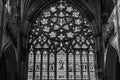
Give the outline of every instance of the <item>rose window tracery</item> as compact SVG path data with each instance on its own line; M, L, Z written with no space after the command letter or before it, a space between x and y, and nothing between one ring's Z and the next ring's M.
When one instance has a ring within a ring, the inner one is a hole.
M91 26L85 18L83 17L78 9L70 4L64 1L60 1L55 4L51 5L48 9L44 10L36 20L34 23L30 32L29 47L28 66L28 71L27 80L97 80L96 74L95 63L95 53L93 35L93 30L92 32Z

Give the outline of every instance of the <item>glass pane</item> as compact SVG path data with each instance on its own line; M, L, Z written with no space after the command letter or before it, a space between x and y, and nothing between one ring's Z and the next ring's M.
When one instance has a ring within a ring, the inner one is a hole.
M28 80L33 80L33 72L28 72Z
M89 53L89 62L93 62L94 64L94 54L91 50Z
M78 80L81 79L81 65L80 54L81 56L80 51L76 51L75 56L75 66L76 74L75 78Z
M95 73L96 72L90 72L90 80L96 80Z
M35 71L38 72L40 71L40 63L38 62L36 62L35 66L36 64L35 69Z
M76 77L75 75L76 79L76 80L80 80L81 78L81 73L80 72L76 72Z
M89 63L89 71L95 71L95 68L94 63Z
M40 80L40 72L35 72L35 80Z
M29 56L29 62L34 62L34 55L33 51L30 51Z
M69 63L68 61L69 65L69 79L74 79L74 60L73 55L74 54L70 53L68 59L69 57Z
M49 65L49 79L54 79L55 75L54 77L55 74L54 71L55 73L55 63L54 56L55 58L54 53L51 53L50 55L50 59L49 62L50 60Z
M66 79L66 53L62 50L58 52L57 55L57 79Z
M49 78L50 80L54 80L54 76L55 78L54 73L55 72L49 72Z
M88 80L88 73L87 72L83 72L83 79L86 80L87 79Z
M47 71L47 63L45 62L41 65L43 65L42 69L43 71Z
M88 64L87 53L88 52L84 51L82 53L82 67L83 75L83 79L88 79Z
M36 52L36 60L35 67L35 71L40 73L40 69L41 61L41 54L39 50Z
M42 80L47 80L48 76L47 77L47 72L42 72Z
M31 72L33 71L33 62L29 62L28 67L28 71Z
M48 73L47 75L48 71L47 73L48 69L48 53L45 49L43 52L42 58L43 56L42 60L43 58L42 69L42 79L47 79L48 77Z

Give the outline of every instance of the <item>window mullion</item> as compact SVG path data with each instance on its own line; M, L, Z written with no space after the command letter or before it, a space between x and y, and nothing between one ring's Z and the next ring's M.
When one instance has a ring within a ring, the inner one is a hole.
M82 49L80 53L80 59L81 69L80 73L81 71L80 75L81 73L81 79L83 79L83 75L82 75L83 73L82 69L83 71L82 60Z
M43 52L41 50L41 66L40 77L41 75L40 80L42 80L42 70L43 58Z
M56 50L54 54L55 56L55 70L54 74L55 80L57 80L57 52Z
M74 66L74 79L76 80L76 63L75 59L76 55L75 57L76 53L74 50L73 54L73 58Z

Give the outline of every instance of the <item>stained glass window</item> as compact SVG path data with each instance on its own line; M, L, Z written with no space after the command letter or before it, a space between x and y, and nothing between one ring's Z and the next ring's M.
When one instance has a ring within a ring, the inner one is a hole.
M95 65L95 45L93 37L93 31L91 27L93 25L90 25L86 18L84 18L78 9L71 4L70 4L65 1L58 1L57 3L50 6L45 10L41 12L40 16L36 19L31 28L30 33L29 43L30 47L29 46L28 65L28 71L27 80L97 80L97 75Z

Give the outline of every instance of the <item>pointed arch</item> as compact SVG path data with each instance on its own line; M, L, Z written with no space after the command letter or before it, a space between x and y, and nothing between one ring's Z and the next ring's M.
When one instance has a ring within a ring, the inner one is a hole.
M5 72L6 70L5 75L1 76L4 78L5 76L6 80L8 79L11 80L16 80L17 78L17 70L18 72L17 60L15 50L13 45L11 44L6 44L6 45L2 51L1 54L2 52L2 56L0 58L3 58L4 64L2 65L1 63L0 66L4 66ZM5 73L3 72L1 71L1 73Z
M71 4L65 1L59 1L56 3L52 4L42 11L39 15L34 21L30 28L31 28L29 32L29 47L28 45L29 50L27 51L29 51L28 55L30 56L28 60L28 67L27 80L31 80L38 79L44 80L52 78L54 80L58 79L59 80L68 80L66 79L73 80L80 80L78 79L87 80L97 80L96 66L95 47L95 43L93 37L93 31L92 26L86 18L81 13L81 11ZM55 58L51 59L51 56ZM38 55L39 56L41 57L38 58ZM71 59L72 61L69 60ZM50 63L52 62L53 64ZM32 58L31 56L32 54Z
M41 0L39 1L35 1L27 3L26 2L26 7L24 11L25 12L22 17L22 22L23 20L22 25L21 35L22 33L25 38L28 37L29 33L30 27L32 24L31 24L42 11L44 9L50 5L57 2L59 0L49 0L51 1L47 0ZM94 18L96 18L95 12L94 11L90 11L92 10L92 6L88 5L85 4L87 3L81 0L76 1L66 0L68 2L74 5L75 6L76 6L81 10L82 14L84 14L87 19L91 21L93 20L98 20ZM96 27L98 27L98 24L95 22L96 24L93 26L94 30L94 34L98 34L98 30L100 30ZM95 21L92 22L91 22L93 25L94 22ZM31 7L30 5L31 3Z

